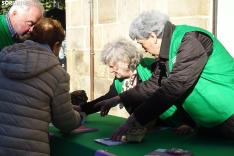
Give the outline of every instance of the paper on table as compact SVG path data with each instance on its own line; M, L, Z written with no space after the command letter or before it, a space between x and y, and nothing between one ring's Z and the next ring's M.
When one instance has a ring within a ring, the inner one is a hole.
M167 152L167 149L158 149L154 151L145 155L146 156L193 156L193 153L189 151L186 152L186 153L178 155L179 154L171 154Z
M77 134L91 132L100 131L98 129L93 127L81 125L81 126L70 132L66 132L60 131L61 133L68 134Z
M124 135L121 139L121 141L113 141L108 138L94 139L96 143L97 142L103 144L107 146L111 146L118 145L122 144L127 143L126 137Z
M101 150L98 150L96 151L94 156L117 156L113 154L106 151L99 149Z

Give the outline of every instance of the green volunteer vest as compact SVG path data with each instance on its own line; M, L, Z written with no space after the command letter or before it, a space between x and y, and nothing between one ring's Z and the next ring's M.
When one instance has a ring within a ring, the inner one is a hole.
M169 70L172 71L174 63L176 62L177 51L182 39L187 32L198 31L202 32L208 35L212 38L213 42L213 52L209 58L207 62L195 87L190 95L188 96L183 104L183 107L194 120L198 125L209 128L215 127L223 122L227 119L234 114L234 59L217 39L209 32L203 29L195 27L184 25L176 26L176 27L173 33L171 42L170 46L169 57Z
M0 35L1 33L0 38L0 51L6 46L13 45L14 43L9 30L8 27L5 17L5 15L0 15Z
M169 109L159 116L161 119L169 125L175 127L173 126L177 126L181 125L182 122L178 111L176 107L174 105L169 108ZM156 61L155 60L154 58L143 58L140 63L137 67L137 71L139 75L143 82L147 80L152 76L151 69L151 64ZM116 77L115 82L115 87L119 95L122 92L122 88L123 82L124 79L117 79Z

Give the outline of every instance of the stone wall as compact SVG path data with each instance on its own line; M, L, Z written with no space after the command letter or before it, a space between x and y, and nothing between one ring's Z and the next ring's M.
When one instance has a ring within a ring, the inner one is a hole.
M93 7L92 11L93 15L93 21L94 31L93 35L94 39L94 98L97 98L104 94L108 91L114 77L114 75L110 74L108 67L102 64L100 60L100 54L103 46L117 38L124 37L130 40L129 35L128 37L129 26L132 20L138 16L143 11L148 10L157 9L168 14L172 23L177 24L185 24L197 26L204 28L212 32L213 0L93 0ZM71 87L71 91L79 89L85 90L90 98L90 19L90 0L66 0L66 23L67 31L66 29L67 49L67 70L71 77L70 85ZM128 115L123 108L121 111L118 107L111 109L110 114L124 117L128 117ZM136 43L134 43L139 47Z

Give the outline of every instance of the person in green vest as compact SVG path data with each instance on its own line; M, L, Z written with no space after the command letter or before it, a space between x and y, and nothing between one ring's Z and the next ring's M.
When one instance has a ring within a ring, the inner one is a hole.
M29 32L32 31L33 26L39 21L39 19L43 16L44 10L43 4L41 4L39 0L17 0L15 1L6 1L9 3L2 3L5 5L12 5L10 9L7 14L0 15L0 51L5 47L13 44L22 42L28 38L29 36Z
M113 98L98 103L95 105L101 107L101 114L105 115L108 108L112 103L121 102L126 106L137 101L145 102L138 106L127 120L112 134L111 139L118 140L128 129L134 122L138 121L141 125L145 125L149 121L158 116L174 104L184 115L192 118L195 122L199 132L220 137L234 140L234 59L216 37L208 31L198 27L183 25L175 25L170 22L168 15L156 10L152 10L143 12L135 19L131 23L129 31L129 35L132 40L136 40L146 52L148 52L157 58L157 62L155 70L149 80L144 82L130 90L124 92ZM151 91L153 95L146 98ZM159 88L157 85L158 83L162 85Z
M155 62L155 58L142 58L142 54L137 47L127 40L123 38L121 38L107 44L104 48L101 55L101 59L103 63L109 66L110 72L115 75L113 82L108 92L104 95L96 99L81 105L76 105L75 100L72 100L74 105L74 109L80 112L84 112L87 115L97 112L99 112L101 107L94 107L95 104L103 100L108 99L117 95L132 88L138 84L147 80L151 77ZM175 106L172 106L157 118L152 119L145 127L149 128L154 125L155 119L157 120L156 125L165 125L173 127L178 127L182 124L182 120L180 115ZM108 113L111 108L119 105L120 109L124 107L129 114L132 114L137 107L142 103L137 101L126 106L122 103L116 103L110 106L106 113ZM184 133L183 129L179 129L178 133ZM188 126L189 132L193 132L193 129ZM188 124L189 120L184 120L183 118L183 122L185 122Z

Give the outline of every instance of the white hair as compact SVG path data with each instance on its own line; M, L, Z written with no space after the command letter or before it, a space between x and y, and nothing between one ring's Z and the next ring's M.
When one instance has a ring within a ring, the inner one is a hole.
M109 63L116 65L120 62L123 61L127 61L125 62L129 63L128 69L135 70L137 65L139 64L143 56L141 52L134 44L127 40L123 38L121 38L107 44L103 49L101 56L101 59L104 64L111 64Z
M166 23L169 19L169 16L163 13L156 10L153 10L149 11L145 11L141 13L138 17L133 20L130 26L129 33L129 35L132 40L139 39L148 39L149 36L151 32L153 32L158 36L156 37L161 38L163 34L164 27Z
M42 17L44 12L44 7L42 3L41 4L40 0L15 0L12 4L12 6L9 11L10 12L8 12L10 16L12 14L14 10L16 10L20 9L25 11L29 9L31 6L35 6L35 7L39 8L42 14Z

